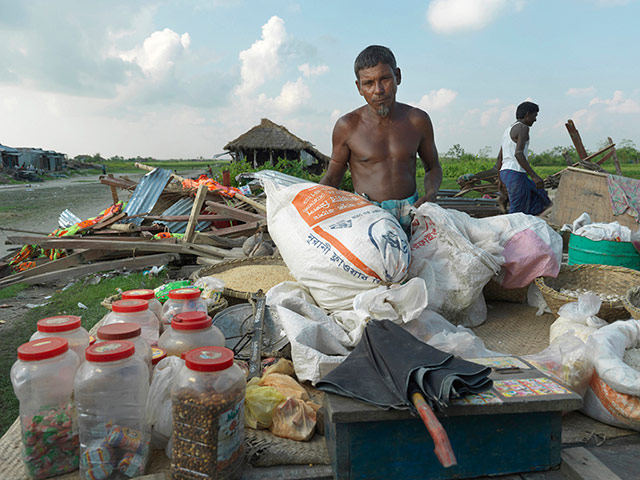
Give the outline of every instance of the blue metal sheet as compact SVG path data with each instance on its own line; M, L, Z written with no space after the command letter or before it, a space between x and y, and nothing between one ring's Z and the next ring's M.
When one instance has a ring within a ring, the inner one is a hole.
M194 200L188 196L179 200L161 214L162 216L185 215L190 215L193 206ZM155 222L165 225L171 233L185 233L188 222L178 222L156 221ZM197 231L202 231L208 227L211 222L207 221L198 222L195 229Z
M172 171L165 169L157 168L145 175L137 186L124 211L128 216L136 215L140 213L147 213L151 211L171 177ZM126 221L139 226L143 222L143 217L138 217Z

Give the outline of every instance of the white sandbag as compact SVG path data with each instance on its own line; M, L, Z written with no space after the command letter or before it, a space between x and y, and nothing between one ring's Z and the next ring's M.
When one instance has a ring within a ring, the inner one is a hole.
M601 307L602 301L599 296L592 293L580 294L577 302L571 302L566 304L559 308L558 313L559 317L556 320L550 327L550 343L554 343L557 338L572 330L575 335L583 341L586 342L589 336L601 327L608 325L608 323L596 316Z
M407 237L397 220L389 213L369 202L360 196L331 187L310 183L302 183L284 187L265 179L263 183L267 198L267 217L270 234L289 269L296 280L308 289L318 305L328 311L351 309L353 299L357 294L376 287L383 283L396 283L405 279L409 267L410 251Z

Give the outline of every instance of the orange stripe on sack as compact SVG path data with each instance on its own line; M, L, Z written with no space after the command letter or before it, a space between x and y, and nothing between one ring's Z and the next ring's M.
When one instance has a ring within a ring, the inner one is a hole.
M356 256L336 238L318 226L312 228L313 230L318 235L326 240L334 247L349 261L363 272L379 280L381 280L377 274Z

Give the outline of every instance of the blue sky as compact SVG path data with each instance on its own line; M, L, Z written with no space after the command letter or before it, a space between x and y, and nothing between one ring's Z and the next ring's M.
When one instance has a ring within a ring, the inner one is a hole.
M211 157L223 151L223 146L267 117L330 155L331 131L337 118L363 104L354 84L353 60L367 44L389 45L403 73L397 100L425 109L432 117L438 150L443 154L456 143L472 154L487 148L495 156L503 130L513 121L516 104L528 99L540 104L540 115L532 130L530 150L535 153L557 146L572 146L564 122L573 119L588 150L594 151L610 136L616 143L626 139L640 146L639 0L443 0L388 2L370 1L234 0L96 1L0 0L0 143L12 146L32 146L61 151L73 156L80 153L165 158Z

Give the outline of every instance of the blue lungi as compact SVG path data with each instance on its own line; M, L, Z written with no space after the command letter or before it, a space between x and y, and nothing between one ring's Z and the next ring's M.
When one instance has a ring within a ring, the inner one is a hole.
M509 209L509 213L515 213L520 212L532 215L537 215L543 212L551 203L546 191L536 187L535 183L530 179L526 173L507 169L500 171L500 179L505 185L508 193L510 205Z

